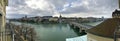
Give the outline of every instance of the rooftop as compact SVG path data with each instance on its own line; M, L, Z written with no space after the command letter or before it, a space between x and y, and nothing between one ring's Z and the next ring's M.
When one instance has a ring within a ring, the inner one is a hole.
M118 27L120 19L118 18L110 18L112 19L108 19L103 22L100 24L88 30L87 29L88 33L89 33L100 36L105 37L113 38L114 36L114 32L117 27Z

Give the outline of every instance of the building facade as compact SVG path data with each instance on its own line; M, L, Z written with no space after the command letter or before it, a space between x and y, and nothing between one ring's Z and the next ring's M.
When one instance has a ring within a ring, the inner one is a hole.
M0 0L0 41L6 41L5 36L5 28L6 20L5 22L6 18L6 6L8 6L8 0Z

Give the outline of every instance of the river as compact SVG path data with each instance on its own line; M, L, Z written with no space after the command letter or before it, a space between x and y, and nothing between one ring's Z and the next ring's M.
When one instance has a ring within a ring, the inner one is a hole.
M70 27L68 24L41 24L31 23L27 23L15 22L11 22L17 25L23 24L33 27L35 30L37 35L36 36L36 41L65 41L67 37L68 38L78 37L77 33L71 28ZM97 24L98 24L98 23L97 22ZM94 25L94 24L93 23L93 25Z
M28 23L15 22L11 22L17 24L17 25L22 24L26 24L26 25L34 27L35 30L37 34L36 41L65 41L66 39L67 38L71 38L79 36L75 33L77 32L74 32L74 30L70 28L68 24L42 24Z

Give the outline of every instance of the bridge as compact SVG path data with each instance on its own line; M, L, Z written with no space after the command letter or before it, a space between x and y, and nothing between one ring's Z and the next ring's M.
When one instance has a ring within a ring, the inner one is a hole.
M86 31L88 29L92 28L93 26L81 24L76 22L69 22L70 27L71 27L79 31L79 32Z

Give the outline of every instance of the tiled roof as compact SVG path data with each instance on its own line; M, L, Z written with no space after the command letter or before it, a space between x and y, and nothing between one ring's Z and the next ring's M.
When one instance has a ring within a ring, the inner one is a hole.
M114 36L114 32L115 30L118 26L120 19L116 18L111 18L113 19L108 19L103 22L95 27L92 28L88 30L87 29L88 33L89 33L100 36L105 37L113 38Z

